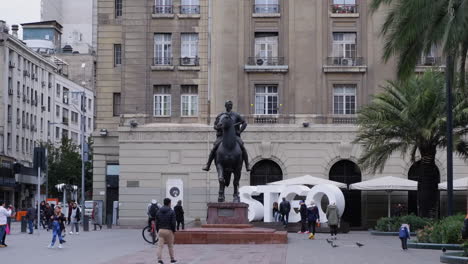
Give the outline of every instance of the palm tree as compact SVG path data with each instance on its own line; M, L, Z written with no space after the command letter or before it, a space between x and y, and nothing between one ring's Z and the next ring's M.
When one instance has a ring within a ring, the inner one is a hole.
M410 77L413 72L418 60L422 54L427 54L433 46L441 47L445 55L449 55L459 62L460 67L459 71L460 75L459 82L459 87L465 87L465 64L467 56L468 46L468 32L466 29L468 26L468 0L392 0L372 0L370 7L372 13L382 7L386 7L388 10L381 32L384 39L384 53L383 58L386 63L392 56L397 56L398 66L398 77L404 79Z
M431 212L437 209L437 183L436 173L433 169L435 165L435 159L437 151L446 147L446 94L444 88L444 75L438 72L428 72L421 75L413 76L406 80L394 81L388 81L387 85L383 87L383 92L376 95L370 104L363 107L358 114L358 134L354 143L362 144L364 152L358 161L362 167L373 172L382 171L387 161L393 153L399 153L405 158L408 154L413 164L418 158L421 162L421 170L418 180L418 212L420 216L431 216ZM457 88L454 93L453 111L454 115L454 142L459 153L466 155L466 145L462 137L467 130L468 118L468 101Z

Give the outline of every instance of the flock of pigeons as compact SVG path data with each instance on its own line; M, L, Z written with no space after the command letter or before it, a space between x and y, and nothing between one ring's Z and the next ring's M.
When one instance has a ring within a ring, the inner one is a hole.
M335 244L334 241L331 240L327 238L326 240L328 244L329 243L330 244L332 248L335 248L339 246ZM360 248L365 245L363 244L358 242L355 243L357 246L358 247Z

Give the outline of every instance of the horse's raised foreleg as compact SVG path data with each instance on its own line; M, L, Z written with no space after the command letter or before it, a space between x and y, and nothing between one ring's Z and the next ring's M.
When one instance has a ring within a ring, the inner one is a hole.
M234 172L233 188L234 186L233 201L233 202L238 203L240 202L239 189L239 185L241 174L241 169L239 169Z

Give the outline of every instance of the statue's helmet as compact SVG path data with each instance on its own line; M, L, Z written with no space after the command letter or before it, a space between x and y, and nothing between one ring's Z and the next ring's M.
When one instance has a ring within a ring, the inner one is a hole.
M225 106L230 105L232 106L233 104L234 103L230 100L228 100L225 102Z

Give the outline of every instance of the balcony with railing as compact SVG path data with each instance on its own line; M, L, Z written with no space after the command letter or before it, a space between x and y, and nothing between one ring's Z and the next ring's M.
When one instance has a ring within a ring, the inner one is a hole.
M174 16L174 7L171 5L156 5L154 6L153 7L153 12L152 17L155 18L173 18Z
M247 72L276 72L281 73L288 72L289 68L285 63L285 61L284 57L249 57L245 66L244 69Z
M253 17L280 17L280 5L276 4L255 4L253 7Z
M200 69L199 58L197 57L184 57L179 59L179 64L178 69L182 71L199 71Z
M445 68L445 66L442 58L440 57L426 56L422 56L424 57L419 58L416 64L415 72L424 72L430 69L435 69L443 71Z
M198 5L182 5L179 7L179 11L178 18L200 18L200 6Z
M326 72L365 72L367 71L367 67L364 62L364 59L361 57L328 57L325 65L323 65L323 71Z
M358 5L354 4L332 4L330 8L330 16L333 17L359 17Z
M153 60L153 64L151 67L152 70L174 70L173 58L171 57L155 57Z
M251 115L247 117L247 121L249 124L260 125L274 125L279 124L277 125L284 124L282 125L291 124L295 124L295 117L292 115Z
M69 124L69 120L68 117L63 117L62 120L62 124L64 125L68 125Z

